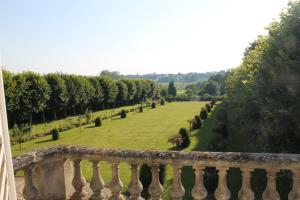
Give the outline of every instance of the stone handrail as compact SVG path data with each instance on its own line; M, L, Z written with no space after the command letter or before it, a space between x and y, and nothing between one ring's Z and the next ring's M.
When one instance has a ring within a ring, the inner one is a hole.
M124 162L131 165L131 181L128 188L130 195L130 199L141 199L140 194L143 188L139 180L138 165L143 164L147 164L151 167L152 181L148 189L150 195L152 200L160 199L163 191L163 188L159 181L159 165L169 165L173 167L173 182L170 195L173 200L181 200L186 192L191 192L192 196L194 200L201 200L206 198L207 192L203 182L203 170L207 167L215 167L218 171L219 180L217 188L214 193L217 200L226 200L230 199L231 195L227 185L227 172L229 168L240 168L243 180L238 197L243 200L254 200L254 194L250 185L251 172L255 169L262 169L266 170L268 183L263 196L263 200L279 200L280 198L276 188L276 181L277 173L281 170L290 170L293 174L293 188L289 195L289 200L300 200L300 155L294 154L241 153L221 152L182 152L178 151L134 150L103 149L72 146L56 146L51 148L35 150L13 158L14 171L24 170L25 184L23 195L26 200L43 199L86 199L87 193L83 190L86 182L82 174L80 164L81 160L88 160L92 163L93 173L90 185L92 192L91 199L104 199L101 195L101 191L104 187L104 183L99 168L99 161L106 161L110 163L112 167L112 177L109 186L111 193L110 200L124 199L121 193L123 184L119 176L119 163ZM195 171L195 184L192 191L185 191L181 182L181 168L184 166L192 166ZM72 186L73 191L68 191L68 184ZM66 166L67 161L71 162L71 168Z

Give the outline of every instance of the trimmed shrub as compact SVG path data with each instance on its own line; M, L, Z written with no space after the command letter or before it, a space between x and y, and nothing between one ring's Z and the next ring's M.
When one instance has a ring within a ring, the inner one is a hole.
M181 136L182 140L182 144L180 146L181 148L185 148L189 146L190 144L190 140L188 130L185 128L180 128L179 133Z
M215 99L214 101L213 99L210 103L211 106L213 107L216 103Z
M173 135L169 137L168 142L172 143L173 147L175 147L173 146L179 147L183 142L181 135L177 134L175 135Z
M122 118L126 118L127 115L125 110L123 108L120 113L120 117Z
M100 117L97 117L95 120L95 126L98 127L102 125L102 122Z
M211 108L210 104L206 103L208 104L205 104L206 109L208 113L211 112Z
M50 131L50 132L52 136L52 140L58 140L59 138L59 133L58 129L55 128Z
M192 124L192 128L195 129L200 129L202 125L200 117L197 115L196 114Z
M207 119L207 114L208 116L206 108L202 107L200 113L200 115L199 115L202 120Z
M154 102L152 102L151 107L152 109L156 108L156 103Z
M143 112L143 107L141 105L139 108L139 112Z
M165 100L163 98L160 100L160 104L163 105L165 104Z

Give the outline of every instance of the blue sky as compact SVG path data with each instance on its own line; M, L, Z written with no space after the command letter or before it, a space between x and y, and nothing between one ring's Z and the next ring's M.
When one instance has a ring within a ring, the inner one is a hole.
M198 72L213 71L235 67L241 62L242 54L247 45L260 34L265 34L264 28L272 21L287 4L288 0L105 0L50 0L46 1L38 0L0 0L0 52L2 59L2 64L7 69L14 71L32 70L43 73L59 71L63 72L89 75L96 74L105 69L119 71L125 74L141 74L155 72L159 73Z

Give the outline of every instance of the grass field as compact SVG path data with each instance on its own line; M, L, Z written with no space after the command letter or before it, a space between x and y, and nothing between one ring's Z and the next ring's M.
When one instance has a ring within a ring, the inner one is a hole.
M18 145L12 147L13 155L16 155L34 148L46 147L59 144L72 144L93 147L101 147L127 149L150 149L167 150L173 146L167 142L169 136L178 132L179 127L188 127L187 119L188 119L199 113L201 107L206 102L174 102L159 107L155 109L145 109L143 113L129 113L126 119L113 118L112 120L104 120L102 127L96 127L89 125L83 127L70 130L62 133L59 141L51 141L51 135L31 141L22 144L22 151L19 151ZM200 130L193 132L191 139L191 145L184 151L201 150L207 150L207 146L214 135L211 129L215 117L210 118L210 114L208 119L204 122L203 126ZM190 199L190 192L194 182L194 171L187 167L183 169L183 183L187 192L185 199ZM130 178L129 166L123 162L120 166L120 175L124 185L124 191L126 191ZM100 163L102 175L107 184L111 177L111 171L110 166L105 162ZM172 181L172 170L167 166L167 174L165 186L164 199L169 199L168 189ZM87 161L83 161L82 166L85 177L89 180L92 174L92 169L91 164ZM214 113L216 109L211 112Z
M41 123L33 125L32 130L30 134L33 135L35 135L41 133L47 132L53 129L54 128L58 128L63 125L66 124L76 123L79 115L75 116L71 116L64 119L61 119L52 121L45 123ZM108 117L110 116L118 113L123 109L127 110L133 108L137 108L141 105L139 104L137 105L127 106L118 108L105 110L94 112L92 113L92 117L93 119L99 116L104 117Z

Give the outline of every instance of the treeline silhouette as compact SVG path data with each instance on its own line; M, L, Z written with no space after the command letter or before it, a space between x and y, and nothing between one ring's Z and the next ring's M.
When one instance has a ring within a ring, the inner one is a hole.
M29 71L16 74L3 69L4 87L10 128L15 124L28 123L29 127L34 122L38 122L55 119L83 113L88 109L97 110L113 108L125 105L132 105L144 101L148 98L158 98L160 93L160 86L151 80L141 79L132 79L126 78L118 80L114 80L106 76L86 76L57 73L51 73L43 75Z

